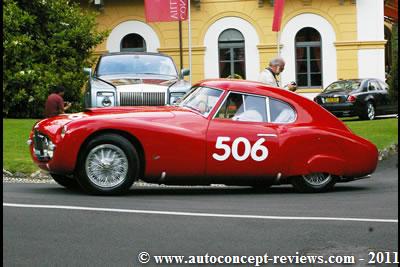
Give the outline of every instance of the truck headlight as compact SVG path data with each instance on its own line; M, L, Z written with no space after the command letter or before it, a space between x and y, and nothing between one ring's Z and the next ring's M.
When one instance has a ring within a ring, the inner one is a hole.
M170 97L169 102L170 105L176 104L180 98L181 98L186 94L183 92L178 92L174 93L170 93Z
M114 106L115 104L115 97L113 92L97 92L96 106L99 107L107 107Z

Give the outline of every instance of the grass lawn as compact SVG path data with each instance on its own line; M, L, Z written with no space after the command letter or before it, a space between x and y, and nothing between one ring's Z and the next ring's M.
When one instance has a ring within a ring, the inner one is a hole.
M30 156L29 149L27 143L26 143L29 137L30 132L34 124L38 120L34 119L3 119L3 168L12 172L12 173L17 172L30 173L34 172L39 169L36 165L34 165Z
M31 173L39 169L32 162L26 142L28 140L29 134L36 120L34 119L3 119L3 167L8 170L14 173L15 172ZM343 119L344 123L355 133L369 140L377 146L379 150L398 142L398 119L393 118L387 119L377 119L373 121L359 121L351 118L349 119Z
M376 145L379 150L387 147L393 144L398 143L398 118L378 118L372 121L363 121L349 118L351 119L343 119L343 122L356 134L364 138L369 140Z

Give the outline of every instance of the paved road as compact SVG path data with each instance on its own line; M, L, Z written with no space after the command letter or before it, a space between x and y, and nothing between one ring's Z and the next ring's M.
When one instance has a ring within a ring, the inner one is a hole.
M231 187L133 187L128 195L116 197L95 197L69 191L53 184L19 184L3 183L3 266L155 266L153 259L147 264L139 265L137 255L144 250L151 255L240 255L325 255L351 255L368 260L368 251L398 251L398 172L397 155L381 163L371 179L337 185L334 192L319 194L299 194L294 192L290 186L273 187L268 192L260 192L247 188ZM44 205L40 208L7 206L11 204ZM58 205L51 209L49 205ZM92 210L87 208L102 208Z

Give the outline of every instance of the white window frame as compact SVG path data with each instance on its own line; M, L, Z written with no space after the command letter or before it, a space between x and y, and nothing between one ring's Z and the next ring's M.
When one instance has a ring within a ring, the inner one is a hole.
M204 58L204 78L206 79L219 77L219 73L218 40L221 33L228 29L235 29L241 32L244 37L245 47L245 55L246 77L247 80L252 80L257 81L260 68L260 58L257 46L260 42L257 32L251 23L241 18L235 17L226 17L218 20L209 27L204 37L204 45L206 48Z
M155 31L147 24L140 21L136 21L130 20L132 21L126 21L119 24L112 30L107 40L106 47L109 52L120 52L120 45L123 38L127 35L133 33L137 34L143 37L146 43L147 48L147 52L157 52L160 47L160 42L158 37Z
M285 60L286 63L285 68L281 75L281 83L286 84L295 80L296 76L295 53L295 35L302 29L308 27L312 27L320 33L321 39L321 55L323 55L322 60L322 87L324 88L328 85L337 80L337 56L336 49L334 45L336 41L336 34L332 25L324 17L310 13L305 13L296 16L289 20L283 28L280 40L280 44L282 45L281 55Z

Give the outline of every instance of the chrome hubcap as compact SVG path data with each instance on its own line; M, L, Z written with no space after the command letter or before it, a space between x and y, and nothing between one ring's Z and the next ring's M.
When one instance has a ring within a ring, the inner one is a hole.
M124 152L118 147L114 145L110 144L104 144L95 147L90 151L86 159L85 166L86 172L88 177L92 183L100 187L107 188L111 188L116 186L124 182L126 178L128 171L128 160Z
M374 108L372 104L368 104L368 108L367 110L369 119L373 119L375 115L375 113Z
M312 186L318 187L323 186L331 181L332 178L330 174L320 173L312 173L314 174L304 175L303 176L304 180L309 184Z

